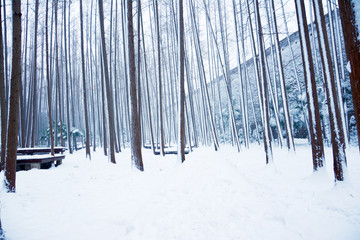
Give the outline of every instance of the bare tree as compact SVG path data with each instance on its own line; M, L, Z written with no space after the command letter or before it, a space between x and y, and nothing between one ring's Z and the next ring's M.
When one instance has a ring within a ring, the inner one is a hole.
M260 15L259 6L258 0L254 0L255 20L256 25L258 30L259 48L260 65L261 85L260 91L261 91L262 106L264 114L263 117L263 135L264 147L266 155L266 164L272 162L272 148L270 138L269 115L269 110L268 89L266 76L265 61L265 51L263 42L263 38Z
M7 130L7 112L5 90L5 86L4 65L4 57L3 46L2 25L0 22L0 95L1 117L1 151L0 168L0 172L4 169L5 165L6 148ZM1 5L0 7L0 21L1 19Z
M281 51L280 47L280 43L277 24L275 10L274 0L271 0L270 3L275 34L275 47L277 56L279 72L281 91L282 98L283 102L284 114L285 123L285 127L287 134L287 144L288 150L292 149L295 150L294 137L293 139L292 129L289 110L287 94L285 82L284 70ZM280 131L279 134L283 134Z
M39 1L35 0L35 22L34 45L33 68L33 103L32 124L31 144L31 147L34 147L35 143L35 135L36 125L37 107L36 109L37 101L37 94L38 96L37 90L38 86L37 85L37 39L39 11Z
M178 158L181 162L185 162L185 95L184 82L185 76L184 65L185 61L184 40L184 31L183 8L183 0L178 0L178 48L179 54L178 52L179 75L179 79L178 83L179 85L178 92L179 90L178 97Z
M110 160L112 163L116 163L115 158L115 148L114 150L115 142L115 134L114 117L113 102L112 91L110 85L110 80L108 66L106 50L105 32L104 25L103 3L102 0L98 0L99 8L99 13L100 25L101 35L102 51L102 55L104 71L105 78L106 92L107 97L108 115L109 130L110 140Z
M338 0L344 38L346 51L348 60L351 66L350 79L354 109L354 113L356 121L357 128L357 132L359 144L359 151L360 149L360 86L360 42L358 37L359 35L359 26L356 25L354 4L354 0Z
M81 50L82 66L82 70L83 88L84 108L85 121L86 135L86 157L89 157L91 160L90 145L90 139L88 115L87 97L86 86L85 66L84 47L83 19L82 0L80 0L80 17L81 45Z
M70 109L71 101L69 87L69 81L68 62L67 43L66 19L66 1L64 1L63 10L64 38L65 61L65 73L66 93L66 102L67 122L67 132L68 148L71 155L73 153L72 149L71 140L71 132L70 113Z
M319 107L315 77L315 70L311 50L309 32L306 19L306 15L304 2L301 0L295 0L295 4L297 13L298 25L301 50L302 57L304 65L303 66L304 76L306 88L306 93L308 105L308 110L310 130L311 144L312 148L313 166L313 170L315 171L324 166L324 150L321 127Z
M16 188L16 165L17 153L18 137L19 115L19 89L21 82L21 0L13 0L12 4L13 16L13 36L12 41L13 45L12 50L12 66L11 83L10 104L7 145L5 175L5 186L9 192L15 192Z
M141 148L141 138L140 121L138 109L137 98L137 88L135 60L134 39L133 25L132 6L132 0L127 0L128 37L129 60L130 80L130 94L131 106L130 104L131 109L130 114L131 112L131 154L132 162L140 171L144 171L142 159Z
M55 156L54 155L54 139L52 121L52 107L51 94L50 71L49 54L49 50L48 31L48 0L46 0L46 15L45 19L46 37L45 35L46 41L46 66L47 89L47 98L48 106L49 126L49 130L51 149L51 155Z
M159 111L160 137L160 151L163 156L165 155L164 147L164 143L163 116L163 111L162 88L161 67L161 62L160 35L159 12L158 9L158 2L157 0L153 0L155 18L156 22L155 26L156 26L157 51L158 69L158 87L157 92L158 90Z
M335 83L333 65L331 59L330 49L328 40L327 35L325 19L323 9L322 0L312 0L313 4L315 18L317 31L319 35L318 37L319 47L321 59L323 65L324 73L324 83L327 97L331 134L331 138L333 153L334 169L335 177L335 181L344 181L344 176L343 172L346 165L346 158L344 137L343 128L341 123L339 106Z

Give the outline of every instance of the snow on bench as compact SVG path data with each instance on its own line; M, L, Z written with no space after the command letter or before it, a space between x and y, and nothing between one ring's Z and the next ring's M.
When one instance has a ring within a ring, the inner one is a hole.
M47 154L51 153L51 148L45 147L41 147L37 148L18 148L17 150L17 154L28 155L32 155L36 153L37 154ZM65 152L66 148L62 147L54 147L54 153L57 154Z
M41 155L25 155L17 156L17 170L29 170L33 168L44 169L50 168L52 164L55 164L55 166L61 165L62 161L65 157L65 155L57 154L54 156L48 154L44 155L45 154Z

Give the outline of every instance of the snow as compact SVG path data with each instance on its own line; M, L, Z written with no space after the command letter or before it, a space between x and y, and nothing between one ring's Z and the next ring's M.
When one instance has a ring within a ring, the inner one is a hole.
M351 65L349 60L346 66L347 69L350 74L351 72Z
M34 159L45 159L53 156L50 154L43 154L41 155L21 155L17 156L17 160L21 160ZM54 157L58 157L64 155L62 154L54 154Z
M1 193L1 220L8 240L77 239L207 239L359 239L360 233L360 155L357 147L348 147L347 156L349 169L347 181L334 184L331 161L326 162L326 168L314 174L312 170L311 148L304 142L297 141L296 153L274 148L273 153L274 163L265 166L265 155L262 146L251 145L249 150L243 150L239 153L231 146L221 146L221 151L215 152L212 148L202 147L187 155L185 163L179 164L175 155L161 156L153 156L151 150L143 150L145 173L131 168L130 149L116 155L117 164L110 164L100 149L92 155L92 161L85 158L85 149L71 155L67 155L62 165L46 170L21 171L17 173L17 193L7 193L3 187ZM325 149L326 159L332 159L330 147Z

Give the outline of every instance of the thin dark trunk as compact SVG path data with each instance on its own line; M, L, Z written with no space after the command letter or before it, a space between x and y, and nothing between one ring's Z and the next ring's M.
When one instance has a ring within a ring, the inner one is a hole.
M344 38L345 46L347 57L351 67L350 79L352 94L354 108L354 112L357 128L359 147L360 151L360 42L358 37L359 35L359 29L356 25L354 3L355 0L339 0L339 7Z
M65 73L66 80L65 78L66 86L66 99L67 123L67 132L68 148L71 155L73 153L72 149L71 140L71 131L70 112L70 108L71 102L69 88L69 82L68 63L67 44L67 40L66 35L67 37L66 24L66 0L64 3L63 21L64 27L64 40L65 60L65 67L66 75Z
M165 155L164 146L164 140L163 119L163 106L162 108L163 103L162 90L161 66L161 62L160 37L159 13L158 8L158 2L157 0L153 0L154 7L154 11L156 24L155 23L156 29L157 48L158 72L158 90L159 112L159 118L160 130L159 128L160 134L160 151L163 156Z
M36 122L37 112L37 107L36 109L37 101L37 87L38 89L37 82L37 35L38 29L39 1L35 0L35 24L34 43L34 47L33 52L34 50L33 63L33 82L34 80L33 87L33 99L32 103L33 105L32 122L32 126L31 143L31 147L34 147L35 143L35 132L36 126L35 128L37 121Z
M0 22L0 96L1 116L1 150L0 169L0 173L5 167L5 160L7 133L7 110L6 103L5 88L6 84L5 83L4 69L3 40L2 29L2 25ZM0 20L1 22L1 5L0 7Z
M132 164L134 164L136 168L140 170L140 171L144 171L142 159L141 146L141 139L140 120L138 112L137 91L137 85L135 60L134 37L133 25L132 6L132 0L128 0L127 3L128 42L129 56L130 84L131 118L131 154Z
M46 0L46 21L45 25L46 31L46 66L47 88L47 97L48 105L49 125L50 142L51 146L51 155L55 156L54 155L54 139L52 121L52 109L51 96L50 75L49 53L48 30L48 0ZM55 126L56 128L56 123Z
M296 6L298 23L301 51L303 62L304 63L303 68L306 88L306 92L308 105L308 110L311 140L312 149L313 165L313 170L315 171L324 166L324 150L321 127L319 107L316 84L315 77L315 70L311 50L310 40L309 33L307 25L305 7L303 0L295 0L295 4Z
M83 23L83 15L82 4L82 0L80 0L80 14L81 42L81 50L82 66L82 70L83 90L84 105L85 125L86 130L85 128L86 134L85 132L86 138L86 157L89 157L91 160L90 145L90 135L89 128L88 113L87 96L86 81L85 66L84 47L84 42Z
M344 136L343 128L341 123L340 114L339 104L337 100L338 98L336 90L333 66L331 59L330 49L328 40L327 36L326 26L322 3L322 0L312 0L315 15L316 25L317 31L319 35L318 37L321 60L323 64L325 89L326 91L331 133L331 138L333 153L334 169L335 177L335 181L344 181L344 176L343 172L346 167L346 158Z
M265 50L263 44L263 37L261 23L260 15L259 6L258 0L254 1L255 16L255 20L257 27L258 31L259 47L260 63L261 79L261 92L262 106L264 114L263 119L263 133L264 147L266 155L266 164L272 162L272 150L270 138L269 117L269 108L268 91L266 75L265 60Z
M19 116L19 89L21 82L21 0L12 0L13 20L13 35L12 44L13 42L12 51L12 66L11 83L10 106L9 116L8 135L6 158L5 177L5 184L7 191L11 192L15 192L16 188L16 166L17 152L18 138Z
M115 143L115 135L114 118L113 101L112 90L110 86L110 79L107 60L105 35L104 22L103 5L102 0L98 0L99 6L99 12L100 24L101 34L102 50L103 62L104 68L107 98L108 112L109 127L110 143L110 160L112 163L116 163L115 158L115 151L114 147Z
M184 81L185 77L184 73L184 65L185 61L184 60L185 56L184 45L184 32L183 9L183 1L179 0L178 3L178 42L178 63L179 65L178 70L179 74L178 105L178 158L181 162L185 162L185 96Z

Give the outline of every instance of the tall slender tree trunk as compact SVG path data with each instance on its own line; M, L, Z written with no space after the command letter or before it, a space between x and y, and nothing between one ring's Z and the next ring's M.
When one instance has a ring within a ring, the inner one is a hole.
M309 117L310 133L312 150L313 166L313 170L315 171L324 166L324 149L322 135L319 107L315 77L315 70L311 50L310 40L308 27L306 19L306 15L304 2L301 0L295 0L296 11L297 15L300 40L301 51L303 63L304 63L303 67L305 83L306 87L306 93L308 105L308 113Z
M18 138L19 116L19 90L21 82L21 0L12 0L13 19L12 58L12 67L11 82L10 105L9 115L8 136L6 157L5 178L5 186L9 192L15 192L16 188L16 168L17 152Z
M50 73L49 53L48 30L48 0L46 0L46 17L45 22L46 34L45 39L46 37L46 68L47 88L47 96L48 108L49 128L50 139L51 151L51 155L54 156L54 139L52 121L52 105L51 98L52 94L51 92Z
M81 44L81 48L82 68L82 72L83 88L84 108L85 121L86 141L86 157L89 157L91 160L90 145L90 135L89 128L88 113L87 96L86 81L85 66L84 47L83 19L82 0L80 0L80 18Z
M350 78L351 88L354 107L354 112L357 128L359 146L360 151L360 41L358 37L359 35L359 28L360 26L356 26L354 3L355 0L338 0L339 7L344 38L345 46L347 57L351 67ZM360 14L359 12L355 14Z
M8 74L9 76L8 69L8 63L7 44L7 33L6 8L6 0L3 0L3 6L4 24L4 61L5 83L5 93L6 107L6 111L8 111L8 107L9 91L9 79Z
M38 89L37 82L37 37L38 27L39 7L39 1L35 0L35 24L34 43L34 47L33 52L34 50L33 63L33 90L33 100L32 105L33 103L32 124L31 144L31 147L34 147L35 143L35 134L36 126L35 128L37 121L36 122L37 112L37 107L36 109L37 101L37 87Z
M105 82L104 73L104 66L102 57L100 61L101 67L100 75L101 87L101 93L102 107L102 111L103 133L103 145L104 155L107 156L108 154L107 147L108 149L107 136L106 119L105 100L105 91L104 80Z
M105 77L105 81L107 97L108 115L109 124L110 146L110 160L112 163L116 163L115 158L115 133L114 118L113 101L112 90L110 86L110 80L107 60L105 34L104 23L103 4L102 0L98 0L99 6L99 12L100 24L101 34L102 50L103 62Z
M67 44L67 40L66 35L67 37L66 24L66 1L64 1L63 17L64 31L64 40L65 60L65 70L66 94L66 101L67 121L67 132L68 148L71 155L73 153L71 141L71 131L70 112L71 98L69 88L69 81L68 62Z
M178 54L179 76L178 85L179 83L178 94L178 158L181 162L185 162L185 95L184 82L185 78L184 65L185 61L184 60L185 56L184 45L184 35L185 35L184 31L183 10L183 0L178 0L178 49L179 53Z
M147 99L146 99L148 115L150 135L150 139L151 147L153 151L153 153L155 153L153 127L152 115L150 98L149 83L148 73L147 62L146 54L145 41L142 41L143 49L143 53L144 63L145 81L146 93ZM142 12L140 9L141 21L141 30L142 38L145 39L144 36L143 20L142 16Z
M263 38L260 15L259 6L258 0L254 0L255 20L257 26L259 41L260 68L261 74L261 84L262 106L264 114L263 119L263 135L264 147L266 155L266 164L272 162L272 148L270 139L269 116L269 108L268 91L266 75L265 62L265 50L263 44Z
M295 150L295 147L291 123L289 109L287 95L285 82L284 69L282 61L282 56L280 46L280 42L278 32L275 9L274 0L271 0L270 6L271 6L272 17L274 26L275 34L275 45L278 63L281 90L284 110L285 127L287 134L287 144L288 150L292 149ZM279 134L283 134L280 131Z
M4 171L5 163L6 150L7 132L7 112L5 91L6 83L5 85L4 64L3 38L2 31L2 25L0 22L0 96L1 116L1 150L0 169L0 173L3 169ZM1 5L0 7L0 20L1 22Z
M344 181L344 174L343 172L346 168L346 158L344 136L343 127L341 123L339 106L334 77L333 66L331 59L330 49L328 40L327 35L325 19L323 9L322 0L312 0L313 4L316 22L317 31L319 35L318 37L321 60L323 64L324 76L325 88L327 97L331 134L331 138L333 154L335 181Z
M142 159L141 148L141 136L140 121L138 109L137 86L135 59L134 38L133 24L132 7L132 0L127 0L128 37L129 60L130 80L130 84L131 116L131 154L132 164L134 164L136 168L140 170L140 171L144 171Z
M26 6L26 16L25 33L24 50L23 69L24 74L21 76L25 79L22 82L24 83L20 85L19 95L20 93L20 146L22 147L26 147L26 136L27 138L26 130L31 128L27 128L26 119L27 114L29 114L26 110L27 103L26 98L26 89L27 83L26 79L27 75L27 56L28 50L27 46L28 28L28 15L29 3L28 5L29 0L27 0ZM6 26L5 28L5 45L6 43ZM4 1L4 10L5 8L5 0ZM4 22L6 25L6 18ZM8 95L8 93L5 94ZM31 106L30 103L29 106Z
M162 89L161 68L161 59L160 40L161 42L160 35L159 12L158 9L158 2L157 0L153 0L156 25L157 52L158 68L158 90L159 112L159 118L160 130L159 128L160 134L160 151L163 156L165 155L164 146L164 139L163 118L163 104Z

